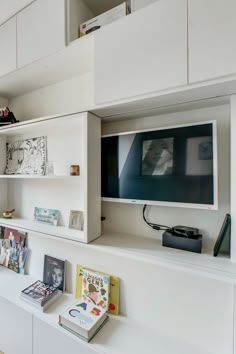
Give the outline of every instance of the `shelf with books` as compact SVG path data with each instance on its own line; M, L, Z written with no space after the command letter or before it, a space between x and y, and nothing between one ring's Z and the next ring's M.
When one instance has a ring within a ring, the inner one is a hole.
M49 116L5 126L0 128L0 179L6 198L2 198L0 205L0 211L15 209L18 219L12 222L19 228L56 236L66 239L87 243L100 236L101 223L100 218L100 175L100 119L89 113L68 114L63 116ZM59 211L59 226L55 227L41 224L40 226L30 222L36 206L45 210L53 209ZM69 225L72 211L83 214L83 228L76 225ZM80 175L70 175L72 165L76 165Z

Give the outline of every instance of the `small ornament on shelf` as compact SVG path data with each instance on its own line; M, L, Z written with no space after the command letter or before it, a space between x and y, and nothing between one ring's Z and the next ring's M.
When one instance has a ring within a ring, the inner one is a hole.
M17 123L19 122L15 117L13 113L13 111L12 113L8 107L3 107L1 108L0 109L0 126L5 125Z
M3 218L7 219L11 219L13 216L14 211L15 213L15 209L14 209L7 211L3 211L2 216L3 214Z

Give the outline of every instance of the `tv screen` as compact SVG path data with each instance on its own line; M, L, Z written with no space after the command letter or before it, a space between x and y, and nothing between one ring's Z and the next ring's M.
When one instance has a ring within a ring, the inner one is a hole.
M141 131L102 137L102 194L103 200L107 200L145 204L174 205L213 209L217 208L217 172L216 159L217 155L216 146L216 122L205 122L188 125L184 125L153 130Z

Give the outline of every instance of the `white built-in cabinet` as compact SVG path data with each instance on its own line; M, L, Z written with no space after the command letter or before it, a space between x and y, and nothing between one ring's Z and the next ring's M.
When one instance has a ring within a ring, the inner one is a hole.
M65 31L66 26L65 5L65 0L38 0L33 3L22 11L17 16L17 48L18 52L17 55L18 67L22 67L32 62L56 52L64 47L66 38Z
M33 330L32 326L33 318L32 314L17 306L0 296L0 311L1 315L0 328L0 351L6 354L16 354L16 352L19 354L32 354L32 338ZM1 285L5 287L5 284Z
M97 31L95 38L95 103L100 104L106 102L115 101L181 86L187 84L187 0L181 0L177 1L169 0L160 0L116 22Z
M16 70L16 45L17 47L16 40L16 18L14 17L5 23L0 26L0 45L1 49L0 62L0 76L2 76L14 70Z
M189 80L191 84L200 81L204 81L230 75L236 73L236 41L235 43L236 27L235 15L236 11L236 4L235 0L188 0L188 12L189 48Z
M47 324L43 321L35 317L34 320L34 327L33 325L35 335L33 337L33 354L50 354L54 353L59 354L66 354L64 353L73 354L79 354L77 353L86 354L95 354L95 351L92 349L86 348L85 344L76 340L76 337L72 338L65 334L63 328L61 331L58 325L58 328L56 328Z
M82 113L63 116L41 118L0 128L0 153L1 157L0 172L0 179L8 184L2 186L3 195L6 188L8 192L5 201L1 200L5 210L15 208L15 218L8 220L0 218L0 224L41 234L87 243L100 236L101 227L100 176L100 119L89 113ZM4 174L6 163L6 144L43 136L46 138L47 150L47 163L49 168L44 175L17 174L9 175ZM34 207L39 207L47 209L56 209L60 211L59 226L47 225L33 221ZM83 216L83 226L81 230L69 228L70 210L76 210L81 212ZM80 165L80 176L70 176L70 165Z

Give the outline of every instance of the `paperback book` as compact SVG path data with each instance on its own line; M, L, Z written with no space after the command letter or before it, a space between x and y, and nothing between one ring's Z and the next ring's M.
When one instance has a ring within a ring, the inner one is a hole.
M64 291L65 289L65 262L66 261L46 255L44 257L44 265L43 282L54 287L60 289L58 290Z
M53 298L54 296L58 294L59 290L56 288L50 285L48 285L43 282L39 280L38 280L23 290L21 292L21 298L27 299L28 301L37 305L40 307L42 307L46 304L48 300Z
M82 267L80 274L81 278L81 298L90 303L106 310L107 312L109 305L110 280L110 276L102 273L93 271Z
M114 276L99 272L100 274L107 275L110 277L110 290L109 299L108 312L112 314L117 315L119 314L119 299L120 285L120 281L119 277ZM82 297L82 292L83 274L83 270L84 268L92 272L96 272L95 270L84 267L83 266L78 264L77 266L76 273L76 292L75 296L77 299Z
M86 341L89 342L105 323L108 319L105 309L95 305L91 302L81 298L76 302L64 311L59 317L59 324L64 328Z

